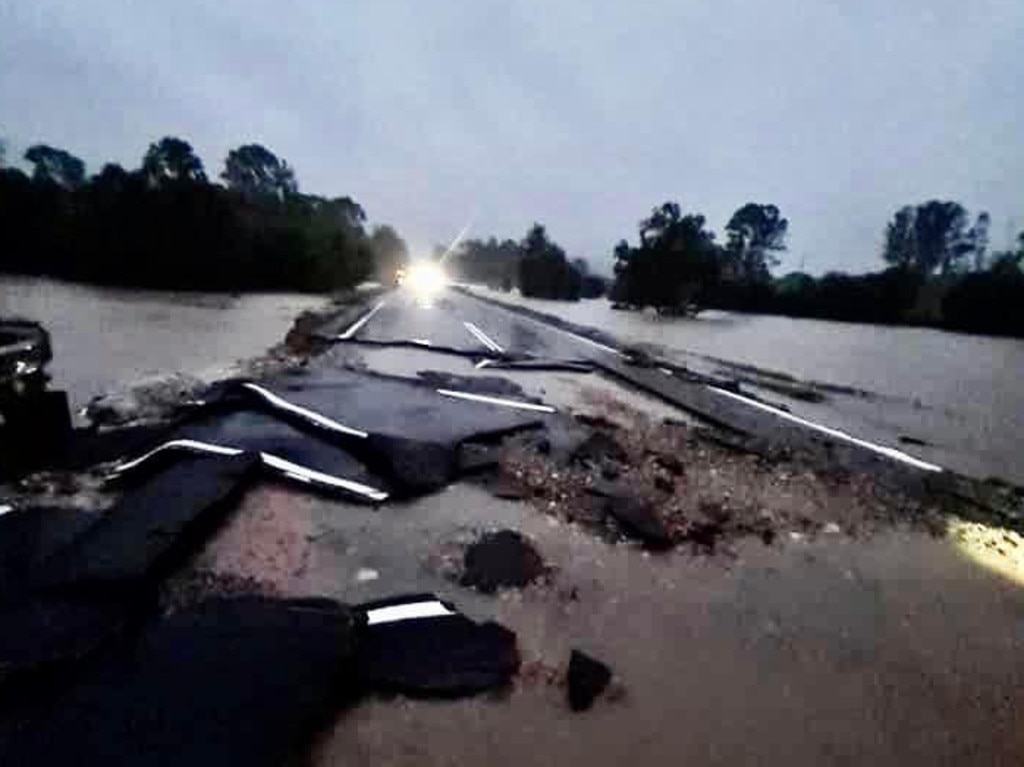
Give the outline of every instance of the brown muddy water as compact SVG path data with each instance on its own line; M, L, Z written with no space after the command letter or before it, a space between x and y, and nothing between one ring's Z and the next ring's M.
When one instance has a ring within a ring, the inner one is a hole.
M83 405L92 397L148 377L179 372L202 376L224 370L236 361L255 356L281 341L299 312L323 305L323 297L295 294L232 295L100 288L44 279L2 276L0 280L0 316L18 316L42 322L52 335L54 360L50 367L54 387L68 390L74 409Z
M540 300L475 288L484 295L531 308L610 333L623 343L651 345L667 357L701 370L744 376L742 365L821 384L822 402L810 402L788 398L774 391L756 392L779 402L800 415L871 440L891 444L924 459L981 478L995 476L1024 485L1024 340L969 335L922 328L906 328L711 311L704 312L694 319L660 317L652 313L613 311L606 299L567 302ZM863 390L856 395L837 392L834 387Z

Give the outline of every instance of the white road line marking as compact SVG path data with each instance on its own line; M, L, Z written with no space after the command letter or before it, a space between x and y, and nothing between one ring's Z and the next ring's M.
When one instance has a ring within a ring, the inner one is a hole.
M492 364L493 364L493 360L489 359L483 359L476 363L475 368L477 369L481 369Z
M556 409L550 406L477 394L444 389L438 389L437 391L440 395L461 399L478 402L541 412L552 413L556 412Z
M473 336L475 340L485 346L488 350L493 351L493 347L488 342L482 338L480 334L470 322L463 322L464 326L469 333Z
M367 611L367 622L370 626L407 620L431 617L451 616L456 614L439 601L433 601L383 607Z
M338 340L348 340L361 328L387 303L382 299L368 312L361 318L354 323L347 329L336 337Z
M659 371L668 376L672 376L673 374L672 370L668 368L664 367L659 367Z
M528 320L549 329L557 331L570 336L578 340L605 351L621 356L625 356L623 352L617 349L563 328L557 326L547 322L516 312L497 303L492 304L517 317Z
M428 339L422 338L412 339L411 340L412 343L424 346L433 346L432 342Z
M0 516L2 516L13 511L14 511L14 507L10 505L0 505Z
M344 425L318 413L293 404L283 398L264 388L253 383L244 383L243 387L256 393L273 405L284 410L297 414L310 421L333 431L362 438L368 438L368 433Z
M113 467L112 472L118 474L132 470L161 452L174 449L180 449L194 452L233 456L241 454L242 450L194 440L184 439L179 439L166 442L136 458L119 464Z
M304 467L270 453L260 452L259 456L264 465L274 469L291 478L308 483L313 483L341 489L360 495L375 501L383 501L389 497L388 493L355 481L331 475ZM168 450L181 449L199 453L234 456L241 454L244 450L194 440L180 439L166 442L137 458L117 465L112 470L112 474L122 474L135 468L160 453Z
M839 430L801 418L778 408L748 398L715 386L706 387L712 391L770 413L787 420L847 442L864 448L876 453L907 464L923 470L934 472L943 472L942 467L916 458L900 450L858 438Z
M291 478L310 483L319 484L342 489L368 498L374 501L382 501L390 497L388 493L355 481L331 475L301 466L273 454L260 452L260 457L264 464L280 471Z
M469 332L481 343L492 351L499 353L503 353L504 349L492 339L487 336L481 329L471 322L464 321L464 325Z

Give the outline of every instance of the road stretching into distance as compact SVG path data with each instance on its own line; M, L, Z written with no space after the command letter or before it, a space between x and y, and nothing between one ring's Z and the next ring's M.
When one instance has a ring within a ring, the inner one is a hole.
M622 366L622 353L617 349L569 331L447 288L427 294L404 288L387 293L363 315L336 335L339 340L376 343L407 343L481 354L482 360L493 354L523 354L546 360L583 360L606 367ZM778 422L796 430L812 432L818 439L832 440L916 470L935 473L943 471L940 466L920 459L892 446L861 439L855 435L800 417L767 403L712 385L702 386L701 401L707 403L710 397L712 409L726 408L750 410L742 418L746 420L756 415ZM654 371L655 376L673 377L672 371L666 368ZM697 414L706 415L705 408L696 407Z

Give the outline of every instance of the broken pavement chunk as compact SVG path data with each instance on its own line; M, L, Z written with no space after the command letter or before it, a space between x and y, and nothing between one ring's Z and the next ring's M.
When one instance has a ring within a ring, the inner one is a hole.
M545 571L543 560L532 544L518 532L510 530L503 530L486 534L467 548L464 558L464 571L461 581L464 585L471 586L485 593L494 593L498 588L507 587L521 588L541 577Z
M0 602L16 599L23 594L39 564L59 549L68 544L95 523L98 517L95 513L60 507L30 507L12 510L0 516Z
M130 588L145 580L152 580L176 553L185 553L191 544L197 546L237 502L257 469L259 458L245 454L236 456L174 455L173 463L130 489L119 503L77 538L73 544L58 551L38 568L33 585L40 589L82 590L104 584Z
M0 720L0 764L74 764L187 765L201 767L280 765L287 761L343 693L356 638L357 615L330 600L284 600L249 597L211 601L150 623L136 641L120 643L88 665L38 715L19 727Z
M359 608L366 617L367 624L357 650L355 669L363 683L373 689L419 696L451 697L471 694L506 685L518 670L520 661L515 633L493 622L477 624L430 594L397 597L365 604Z
M611 669L600 661L574 648L571 653L567 676L567 697L571 709L576 712L588 710L596 699L607 687L612 677Z
M129 616L128 602L118 597L97 596L70 598L45 596L0 608L0 684L54 665L78 661L121 632Z

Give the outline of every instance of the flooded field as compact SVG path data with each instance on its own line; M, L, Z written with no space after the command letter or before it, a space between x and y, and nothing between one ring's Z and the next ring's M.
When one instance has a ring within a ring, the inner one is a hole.
M281 341L297 315L303 310L323 304L323 297L289 294L232 295L97 288L43 279L0 277L0 316L18 316L39 321L51 332L55 358L50 367L55 387L68 389L74 407L79 407L96 395L148 376L180 372L196 374L225 367L237 360L257 355Z

